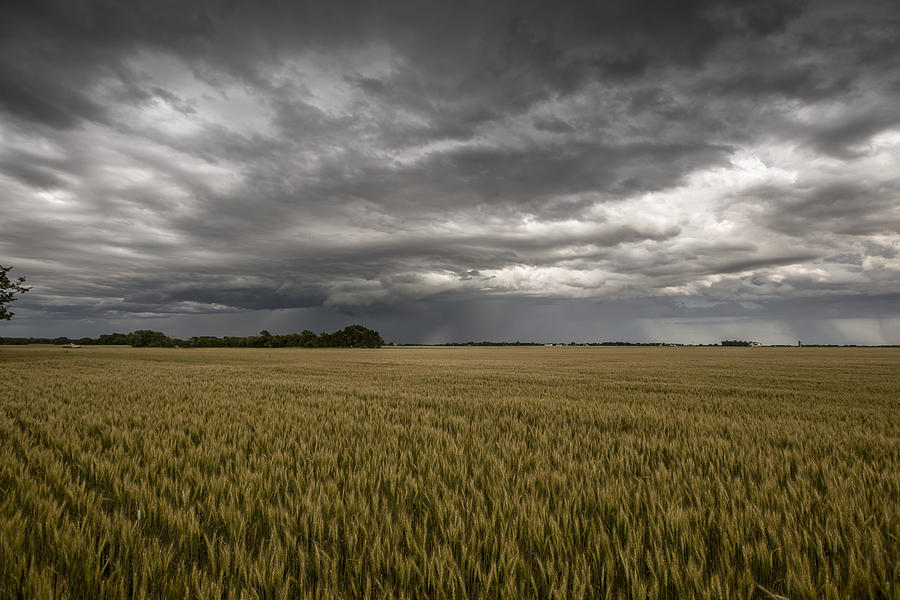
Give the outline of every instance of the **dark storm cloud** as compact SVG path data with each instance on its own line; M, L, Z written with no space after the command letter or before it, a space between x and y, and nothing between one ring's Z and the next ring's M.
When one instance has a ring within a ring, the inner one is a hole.
M328 52L378 43L394 46L405 67L388 81L365 78L371 92L389 93L389 99L457 120L436 129L467 127L556 93L570 93L589 81L639 77L657 61L696 66L726 36L758 37L782 29L796 13L796 2L733 3L726 7L708 2L688 2L578 3L565 7L523 2L472 3L434 3L427 7L411 2L366 3L259 3L204 2L187 6L177 3L37 2L13 5L5 14L4 79L8 107L23 116L52 125L69 126L79 118L96 118L90 101L80 89L140 48L170 51L194 62L201 75L216 79L203 69L216 66L258 85L266 86L266 64L297 50ZM17 101L26 98L54 99L54 105ZM11 72L15 64L23 65L18 74Z
M10 63L14 60L8 56L0 61L0 89L4 90L0 98L0 105L13 116L57 128L72 128L82 120L100 121L105 118L105 112L101 106L73 87L77 86L76 82L60 85L53 81L44 80L29 70L23 70Z
M0 27L0 175L4 189L0 257L28 274L36 289L22 300L20 312L107 320L291 309L371 316L399 328L400 313L431 319L439 312L484 325L496 302L523 319L573 301L586 316L594 309L627 318L675 319L685 315L674 298L694 298L709 315L748 300L777 312L800 297L814 303L833 297L890 297L898 291L900 240L900 110L900 11L893 2L706 1L428 3L58 2L38 0L6 7ZM410 335L431 341L472 331L448 322L437 329L409 324ZM843 314L873 316L858 301ZM630 312L615 308L621 301L639 307Z
M830 123L814 128L810 133L810 141L816 148L825 153L839 157L851 156L861 151L853 148L876 134L895 125L900 123L900 108L894 107L874 107L856 112Z
M900 186L895 182L875 186L856 180L839 179L808 188L768 187L749 191L751 198L761 201L767 208L767 224L771 229L788 235L803 238L813 234L840 234L858 236L870 234L891 234L900 231Z
M52 170L45 168L38 164L33 164L25 160L16 160L8 158L0 159L0 171L10 177L15 179L28 186L36 188L58 188L64 186L64 179Z

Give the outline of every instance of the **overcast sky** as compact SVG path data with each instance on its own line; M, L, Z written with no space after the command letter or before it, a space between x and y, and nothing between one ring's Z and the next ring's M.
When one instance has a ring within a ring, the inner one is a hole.
M34 288L13 305L14 320L0 324L0 335L88 335L150 327L177 336L334 329L357 321L398 342L435 342L489 339L554 341L641 340L711 342L734 337L772 343L900 343L900 6L895 0L694 2L648 1L598 2L88 2L30 0L5 6L0 25L0 259Z

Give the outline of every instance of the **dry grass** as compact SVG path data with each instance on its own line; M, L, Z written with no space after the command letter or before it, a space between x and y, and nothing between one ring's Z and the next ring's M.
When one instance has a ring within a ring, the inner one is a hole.
M480 348L345 350L203 350L0 348L0 597L73 598L898 598L900 592L900 351L890 349Z

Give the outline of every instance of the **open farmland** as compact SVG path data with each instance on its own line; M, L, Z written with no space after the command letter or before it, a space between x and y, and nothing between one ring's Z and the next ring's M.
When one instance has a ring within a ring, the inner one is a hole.
M0 347L0 597L55 598L660 598L899 598L900 582L900 350L792 348L389 348L374 350L214 350Z

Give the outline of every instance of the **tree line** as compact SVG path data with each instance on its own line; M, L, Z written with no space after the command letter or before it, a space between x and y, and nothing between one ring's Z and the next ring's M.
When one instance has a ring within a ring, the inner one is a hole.
M310 348L341 347L345 348L358 347L374 348L384 345L384 341L379 332L360 325L351 325L331 333L322 332L317 334L307 329L299 333L273 334L265 330L254 336L241 337L233 336L195 336L188 339L171 338L162 332L153 330L138 330L127 334L121 333L103 334L96 338L85 337L79 338L58 337L54 338L22 338L0 337L0 344L22 345L27 344L129 345L135 347L183 347L208 348L219 347L270 348L297 347Z

